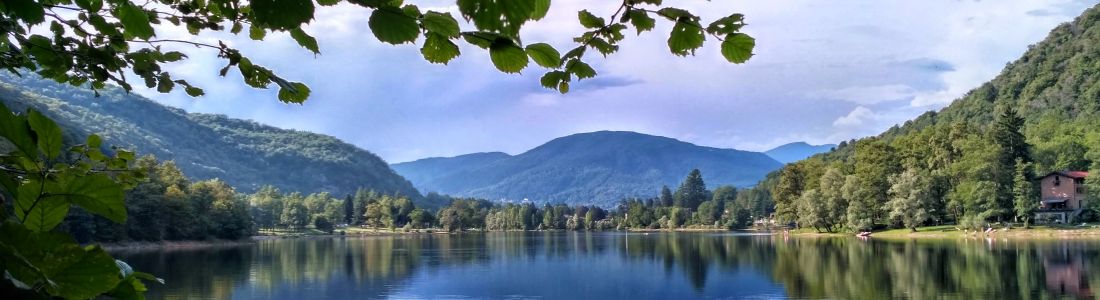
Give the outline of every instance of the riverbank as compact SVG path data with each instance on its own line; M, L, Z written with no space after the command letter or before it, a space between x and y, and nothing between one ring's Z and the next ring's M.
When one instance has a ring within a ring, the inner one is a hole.
M1085 238L1100 238L1100 224L1091 223L1083 225L1037 225L1027 229L1020 227L1007 229L1003 228L996 228L989 232L969 230L960 230L954 225L948 225L921 227L914 231L907 229L894 229L872 232L870 238L891 238L895 239L908 238L958 238L975 237L1035 239L1049 238L1056 239ZM839 233L820 233L813 230L801 229L791 231L790 235L796 236L819 237L831 237L854 236L854 234L845 232Z

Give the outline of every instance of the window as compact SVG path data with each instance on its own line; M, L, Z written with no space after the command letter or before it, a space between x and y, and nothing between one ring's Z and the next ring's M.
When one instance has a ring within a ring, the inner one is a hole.
M1076 187L1076 193L1079 194L1084 194L1084 185L1080 184L1077 184Z
M1055 176L1053 184L1055 185L1053 186L1060 186L1060 178L1059 176Z

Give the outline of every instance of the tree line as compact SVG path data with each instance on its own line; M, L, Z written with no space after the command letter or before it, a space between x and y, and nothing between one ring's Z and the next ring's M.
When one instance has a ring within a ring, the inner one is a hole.
M1092 140L1095 146L1086 146L1088 139L1073 139L1073 135L1083 133L1089 121L1073 121L1060 118L1044 118L1029 127L1013 107L1002 104L996 108L993 122L984 127L965 122L940 123L914 130L903 135L886 135L841 143L836 151L788 165L778 172L778 177L766 183L775 201L775 217L782 222L789 222L801 227L830 232L848 230L857 232L883 228L907 228L915 231L920 225L955 224L964 229L979 229L1011 222L1029 226L1039 206L1039 194L1036 175L1058 170L1087 169L1092 165L1092 149L1100 149L1100 141ZM1094 175L1086 181L1089 187L1098 186ZM1094 195L1100 188L1088 188ZM1082 218L1091 218L1088 212Z

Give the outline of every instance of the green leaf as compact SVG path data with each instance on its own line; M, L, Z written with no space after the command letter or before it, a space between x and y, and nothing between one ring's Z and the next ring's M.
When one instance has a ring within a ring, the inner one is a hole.
M66 62L63 58L57 55L57 52L53 51L52 43L50 39L44 36L38 35L32 35L26 42L23 48L34 57L37 62L42 66L46 68L63 68Z
M204 91L201 88L188 86L190 87L185 87L185 91L189 96L194 97L198 97L204 95Z
M51 294L70 299L89 299L112 290L120 280L119 271L114 259L99 246L91 246L87 248L81 248L74 245L63 247L64 251L61 255L65 255L64 264L56 267L48 272L52 273L50 279L56 286L47 289Z
M534 0L534 6L533 10L531 14L531 19L536 20L540 20L545 17L548 12L551 5L551 0Z
M309 35L299 28L295 28L290 31L291 37L301 46L311 51L316 54L319 54L319 50L317 40L313 37Z
M90 134L87 138L85 144L88 147L93 149L97 149L101 147L102 143L102 141L101 137L95 134Z
M339 4L341 0L317 0L317 4L324 6L333 6Z
M48 232L61 223L68 212L70 203L60 198L42 197L40 180L31 180L19 186L14 208L17 216L27 228L35 232Z
M528 57L523 49L510 42L498 40L490 48L490 58L498 70L507 73L518 73L528 65Z
M708 33L715 35L726 35L738 32L744 25L742 14L735 14L718 19L711 23L706 29Z
M669 8L663 8L657 11L657 14L666 18L672 21L678 21L682 18L685 18L691 20L697 19L698 18L689 12L689 11L677 8L667 7Z
M81 8L93 12L101 10L103 6L103 0L76 0L75 3Z
M251 26L249 32L249 38L253 40L259 41L264 39L266 35L266 30L258 26Z
M251 10L254 23L269 28L281 30L289 30L297 28L313 19L315 8L312 0L251 0Z
M721 45L721 54L730 62L739 64L748 61L753 56L752 52L755 46L755 39L743 33L733 33L735 34L728 35Z
M281 87L278 96L279 100L286 103L293 103L302 104L309 96L311 91L305 84L297 82L293 82L286 85L279 84Z
M424 44L420 51L426 60L432 63L439 63L446 64L460 54L458 46L442 35L434 33L428 33Z
M560 53L549 44L541 43L527 45L526 49L527 55L539 65L548 68L558 68L561 64Z
M559 83L565 81L569 78L568 74L562 71L550 71L543 75L540 80L540 84L544 87L552 89L557 89Z
M180 52L176 51L171 51L163 54L161 61L168 62L173 62L178 61L186 57L186 55Z
M376 38L383 42L394 44L401 44L415 41L419 34L419 27L415 19L405 14L405 12L399 8L391 6L387 6L376 9L369 18L368 24Z
M538 0L505 1L495 0L457 0L458 9L466 19L472 21L478 30L499 33L511 37L518 36L519 30L525 22L542 13L536 9L542 9Z
M642 10L632 10L628 12L631 24L636 28L638 34L640 35L642 32L652 30L655 25L655 19L649 16L648 13Z
M699 26L688 21L677 21L671 32L667 43L671 52L676 55L681 56L686 56L690 54L694 54L694 50L699 48L703 45L705 38L703 31Z
M448 13L442 13L430 11L423 15L422 24L427 31L450 38L458 37L460 33L460 27L456 20Z
M105 174L92 174L88 175L73 175L65 177L55 183L48 183L45 191L49 199L63 199L73 203L94 214L102 216L118 223L124 223L127 217L127 213L124 203L123 187Z
M25 21L30 24L37 24L44 21L44 15L45 11L42 5L38 1L32 0L5 0L0 7L4 8L15 16Z
M508 41L510 39L499 34L490 32L465 32L461 34L465 40L469 43L473 45L477 46L483 49L488 49L498 40Z
M113 15L118 18L122 24L125 33L140 39L148 39L154 36L154 32L147 14L143 9L126 0L125 3L117 7Z
M53 121L36 110L31 109L28 113L28 121L30 128L34 131L37 141L38 148L45 154L48 159L54 159L60 154L63 145L61 128Z
M581 25L587 28L593 29L603 27L606 23L604 19L596 16L586 10L578 11L578 17Z
M575 75L579 79L583 79L595 77L597 74L595 70L590 66L588 64L576 59L569 61L566 66L566 71Z
M0 103L0 136L15 146L25 156L29 158L33 158L37 156L37 146L33 138L33 134L24 117L16 115L2 103Z

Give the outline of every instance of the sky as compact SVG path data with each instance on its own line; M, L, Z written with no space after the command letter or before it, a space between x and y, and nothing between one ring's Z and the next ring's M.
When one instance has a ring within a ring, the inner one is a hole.
M331 135L370 151L393 163L428 157L495 151L517 154L560 136L602 130L626 130L670 137L705 146L761 151L789 142L832 143L876 134L927 111L938 109L994 76L1060 23L1068 22L1100 0L1037 0L817 1L666 0L665 5L688 8L708 21L733 13L746 14L745 32L756 38L755 56L746 64L728 64L718 52L718 42L712 39L692 57L670 55L666 43L670 24L659 20L656 30L642 35L629 34L618 52L605 58L592 53L585 58L599 73L598 77L574 83L570 93L563 95L539 86L539 77L546 71L532 63L520 75L497 72L485 51L459 42L462 55L445 66L424 61L419 52L420 43L393 46L377 41L368 29L369 10L349 5L321 8L305 31L318 38L322 52L318 56L296 45L287 34L271 34L261 43L228 33L193 37L176 28L158 28L158 38L179 38L212 43L221 38L257 63L271 68L287 79L306 83L313 91L309 100L301 105L277 102L277 86L262 91L245 86L235 71L223 78L216 74L225 63L208 50L186 48L190 61L166 68L173 74L205 89L207 95L193 99L178 91L165 95L147 89L138 92L156 101L192 112L223 114L276 126ZM554 0L547 18L524 27L525 42L547 42L562 51L576 47L571 38L584 31L575 18L578 10L587 9L600 16L609 16L617 6L613 1ZM453 0L406 0L424 10L448 11L459 17Z

